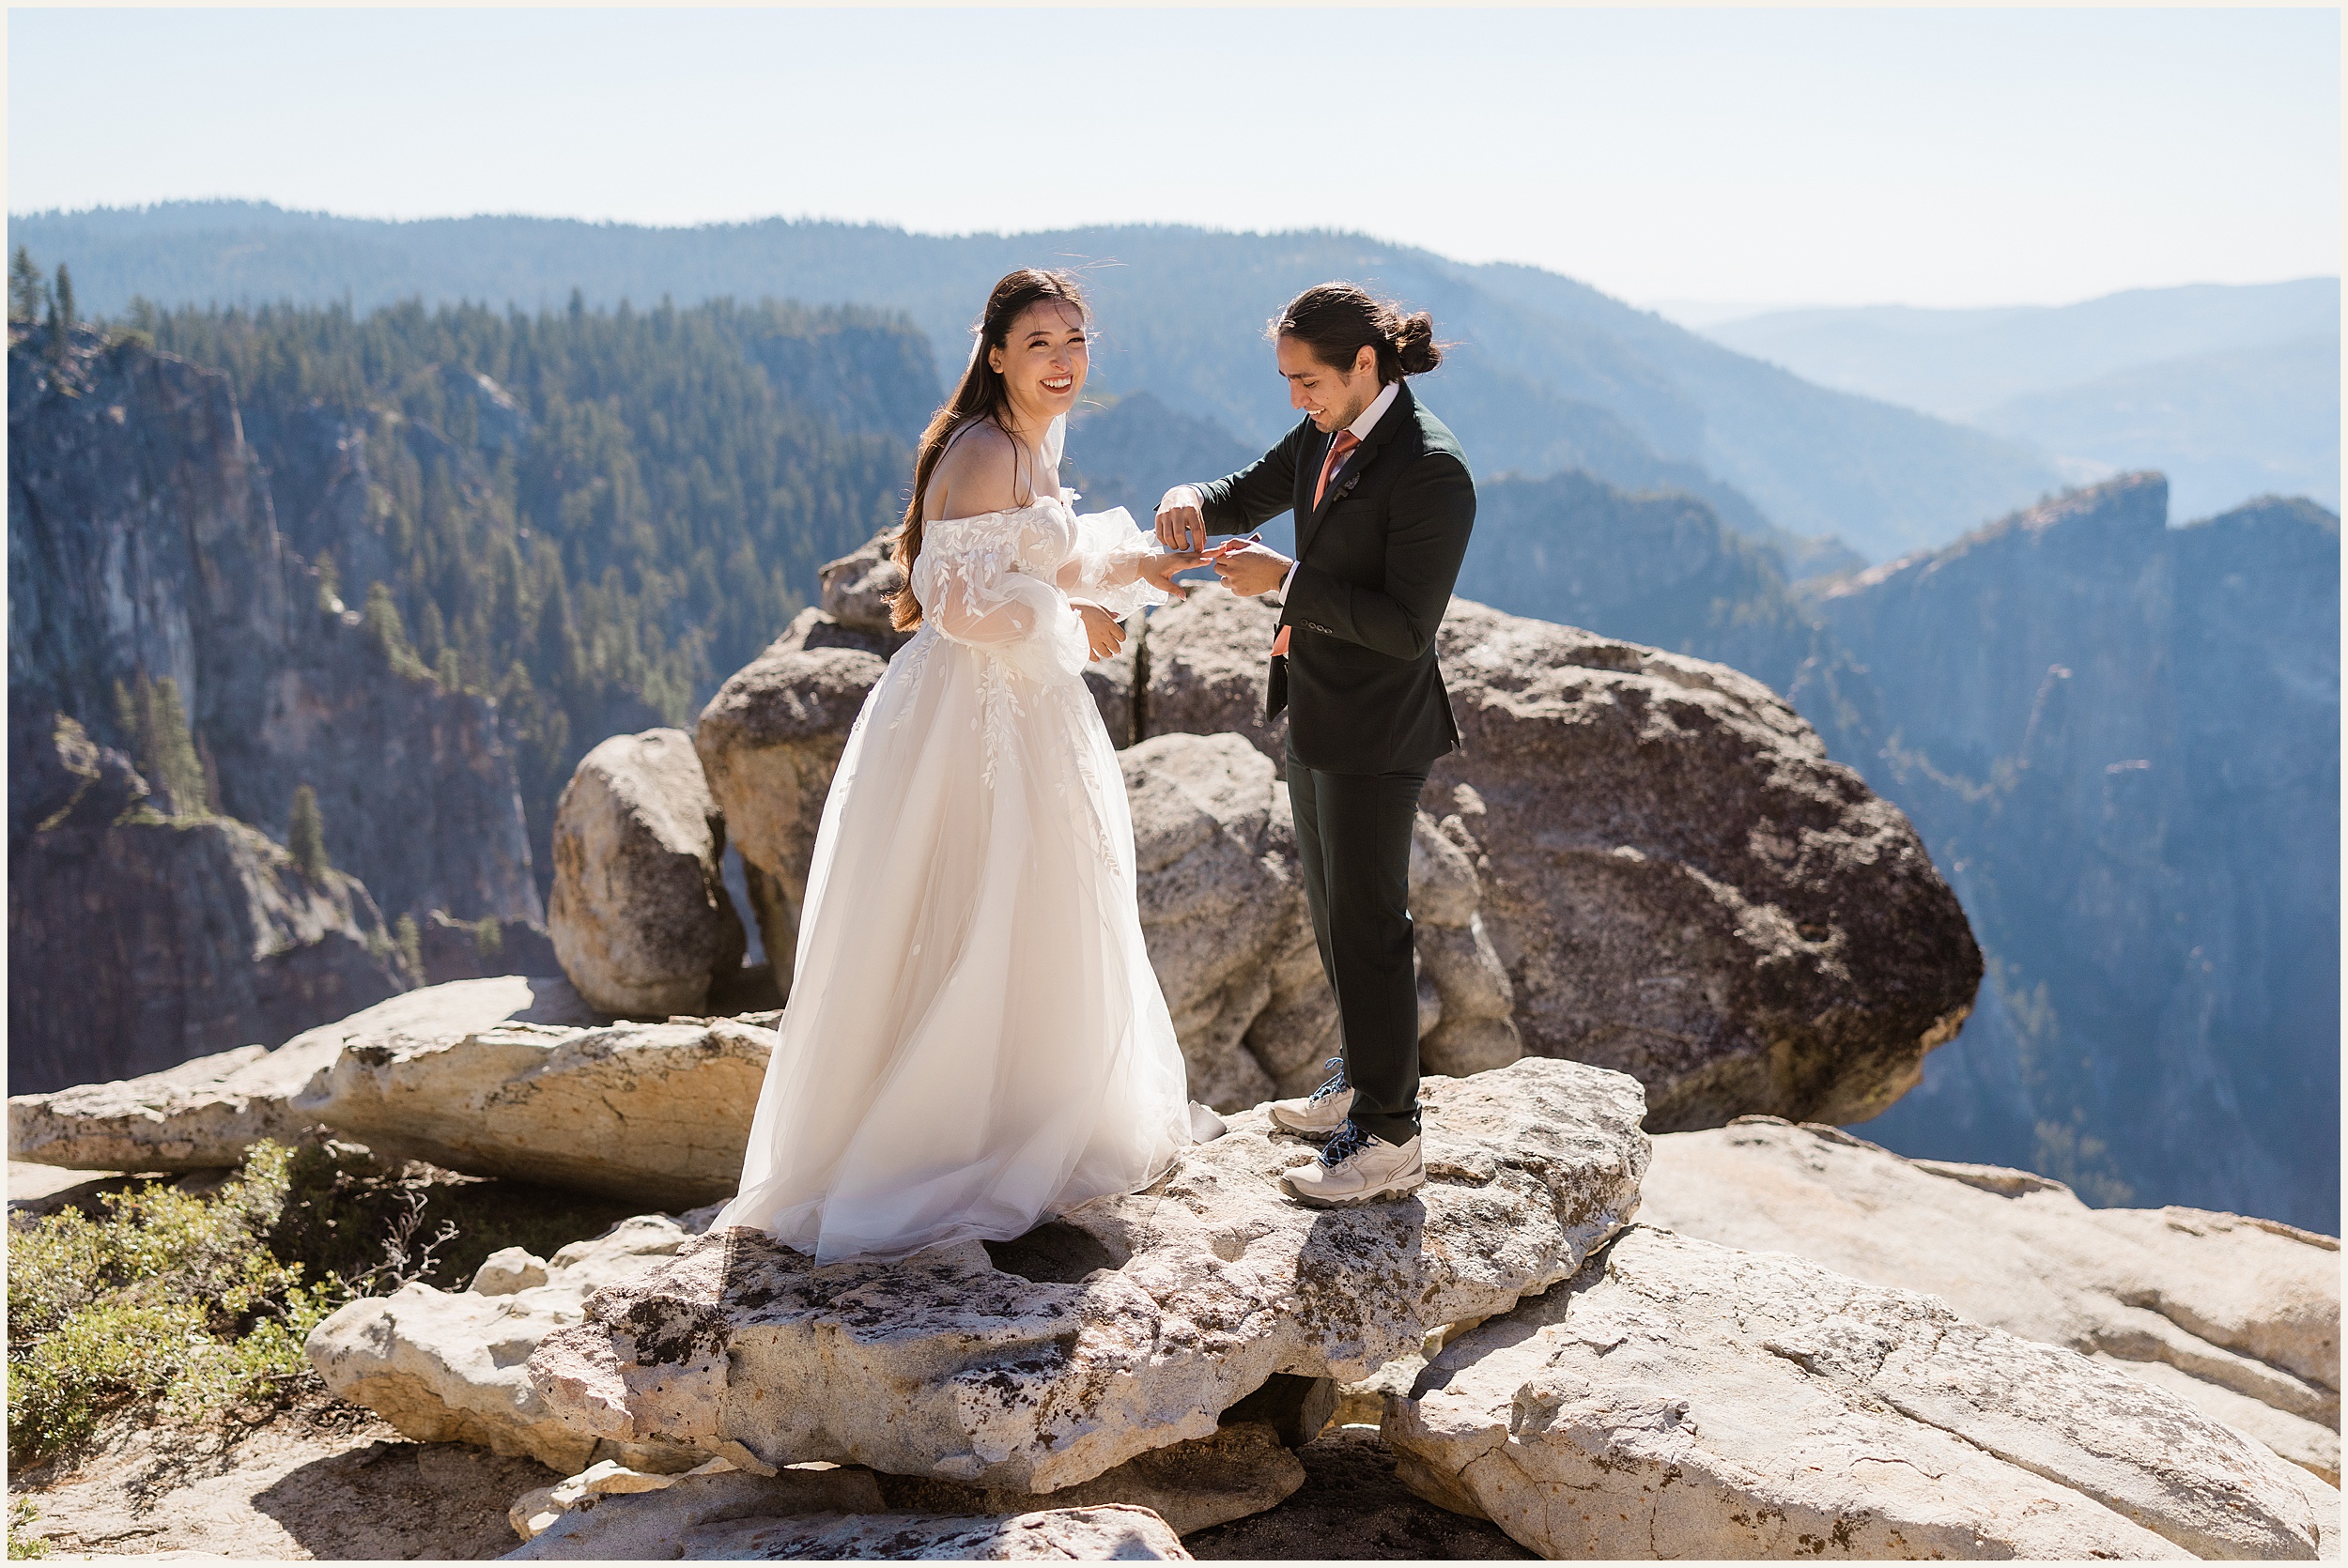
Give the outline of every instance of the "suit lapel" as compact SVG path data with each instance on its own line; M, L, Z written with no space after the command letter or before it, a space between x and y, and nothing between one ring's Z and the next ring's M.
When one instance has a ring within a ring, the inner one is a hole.
M1415 402L1406 380L1399 386L1395 400L1348 458L1343 469L1329 486L1318 506L1300 521L1298 531L1298 559L1305 557L1330 505L1360 481L1379 449L1411 416ZM1321 442L1310 483L1317 484L1321 466L1324 465L1335 439L1334 432Z

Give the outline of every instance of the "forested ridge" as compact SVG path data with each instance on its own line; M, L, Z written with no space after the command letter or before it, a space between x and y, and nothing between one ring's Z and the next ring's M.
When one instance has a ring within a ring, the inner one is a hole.
M613 730L689 722L718 683L754 656L818 591L817 569L895 518L911 466L910 439L937 396L926 339L901 320L873 312L768 302L590 310L575 297L567 309L539 313L402 303L361 315L341 305L162 310L134 303L128 326L159 347L231 376L249 439L268 469L280 530L322 570L321 592L359 606L397 666L494 697L515 745L540 879L553 802L582 752Z

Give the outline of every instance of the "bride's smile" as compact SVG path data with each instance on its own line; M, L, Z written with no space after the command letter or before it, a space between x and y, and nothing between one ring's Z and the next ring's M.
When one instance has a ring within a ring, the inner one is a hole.
M1039 445L1051 421L1073 410L1089 372L1089 333L1082 315L1064 301L1046 299L1027 307L1013 323L1002 346L987 348L989 366L1003 377L1015 425L1031 445Z

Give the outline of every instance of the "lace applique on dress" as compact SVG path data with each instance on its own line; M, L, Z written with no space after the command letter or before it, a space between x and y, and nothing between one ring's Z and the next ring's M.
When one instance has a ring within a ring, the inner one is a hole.
M902 727L914 711L915 703L932 653L939 639L935 628L924 623L900 654L904 661L901 677L906 689L888 728L893 732ZM860 726L863 721L861 714L857 723Z

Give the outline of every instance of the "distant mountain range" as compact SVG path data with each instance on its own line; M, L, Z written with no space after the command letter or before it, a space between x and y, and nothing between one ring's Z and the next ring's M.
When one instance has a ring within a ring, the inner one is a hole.
M136 295L160 302L348 301L359 310L404 298L556 307L577 287L588 303L772 297L902 311L931 338L943 372L958 366L968 325L992 280L1019 264L1080 268L1100 310L1096 384L1107 395L1148 392L1179 414L1217 423L1244 445L1267 446L1293 419L1262 336L1265 321L1296 289L1331 277L1350 277L1433 312L1440 332L1458 346L1425 389L1429 403L1458 429L1479 473L1539 478L1578 468L1630 490L1679 489L1706 500L1730 525L1755 535L1837 536L1871 561L1949 540L1980 521L2060 486L2052 462L2000 436L1807 382L1560 276L1522 266L1468 266L1363 236L1324 232L1245 235L1135 225L1022 235L924 236L879 226L780 221L675 230L509 217L392 223L286 212L260 203L186 203L139 209L11 217L8 236L45 266L70 263L85 311L120 314Z
M2336 1234L2339 1219L2340 525L2338 515L2304 500L2263 501L2175 529L2159 475L2130 474L2021 512L1939 550L1810 589L1787 588L1771 561L1691 497L1628 495L1582 474L1480 484L1478 517L1459 591L1498 607L1730 663L1787 694L1840 759L1910 815L1964 905L1989 966L1975 1012L1957 1040L1927 1057L1923 1084L1859 1131L1908 1155L2025 1166L2061 1178L2095 1203L2179 1204L2259 1214Z
M2334 277L2260 285L2207 285L2128 291L2065 307L1948 310L1886 307L1780 311L1707 326L1703 335L1821 385L1923 410L2042 451L2073 480L2093 480L2131 469L2160 468L2171 482L2171 508L2179 518L2202 517L2264 494L2300 494L2340 506L2340 283Z

